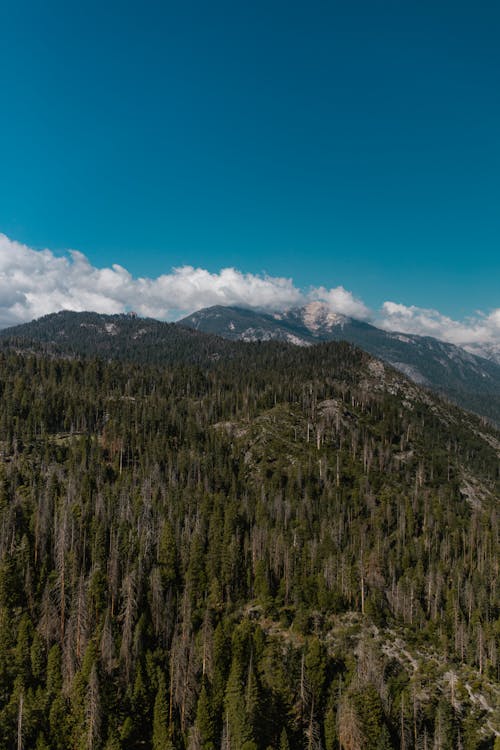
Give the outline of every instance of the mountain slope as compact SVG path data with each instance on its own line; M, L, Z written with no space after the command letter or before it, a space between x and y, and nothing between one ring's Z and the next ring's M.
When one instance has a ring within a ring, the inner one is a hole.
M500 365L470 353L454 345L429 337L388 332L349 317L332 313L327 306L320 303L312 303L307 306L282 313L269 314L229 307L218 306L201 310L180 321L181 325L221 336L233 340L280 340L302 345L311 345L319 341L346 340L391 364L416 382L440 392L463 407L479 413L500 424Z
M276 316L247 309L235 307L226 307L218 305L200 310L179 321L179 325L220 336L235 341L240 340L250 342L254 341L279 340L295 344L308 345L316 342L312 334L304 325L297 326L293 321L281 320Z
M32 322L0 331L0 344L24 349L34 347L75 356L80 355L154 363L172 363L177 362L205 364L221 358L228 359L252 356L253 347L248 352L242 342L250 343L263 342L268 345L275 342L286 348L292 345L309 346L324 341L348 341L391 364L416 382L439 392L459 405L500 424L500 366L452 345L431 338L386 332L364 322L332 313L324 305L313 303L307 307L273 315L235 308L216 307L200 311L175 324L140 318L132 315L105 315L87 312L78 313L66 311L49 315Z
M308 748L371 750L437 748L492 749L498 726L498 524L500 434L477 419L410 382L405 376L349 344L330 342L309 348L274 344L229 345L239 355L210 361L210 367L180 363L159 365L17 353L7 346L0 355L0 750L12 750L21 734L24 747L153 750Z
M481 344L469 344L464 346L465 350L480 357L487 359L500 365L500 343L485 343Z
M200 333L173 324L150 319L140 318L132 314L107 315L90 312L63 311L45 316L29 323L23 324L0 331L0 341L5 346L16 346L22 350L32 346L41 347L54 353L90 356L154 363L163 363L180 361L188 363L205 362L229 352L232 348L230 343L221 338Z

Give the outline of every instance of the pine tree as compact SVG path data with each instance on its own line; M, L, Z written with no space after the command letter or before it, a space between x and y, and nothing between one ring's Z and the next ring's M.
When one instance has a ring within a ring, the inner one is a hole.
M225 712L225 719L231 747L242 747L244 743L252 739L252 729L247 716L245 701L243 680L242 675L242 666L237 658L233 657L230 673L227 682L224 704Z
M199 734L201 745L204 750L209 750L213 745L215 737L213 716L207 689L206 681L204 678L197 704L196 720L195 724Z
M336 712L331 704L325 713L324 726L325 746L326 750L335 750L338 746L337 721Z
M158 687L154 703L153 720L153 734L152 738L153 746L153 750L167 750L171 746L169 729L168 724L169 714L167 698L165 677L162 671L158 671Z
M316 725L316 714L322 709L322 702L323 692L326 676L326 659L325 650L319 639L315 637L309 643L306 652L304 661L306 677L306 682L309 692L310 707L308 720L309 730L311 734L313 724Z
M286 728L283 728L280 737L280 741L279 750L290 750L290 746L287 733Z
M441 750L453 750L456 746L455 739L456 733L455 731L453 710L450 704L443 699L441 699L438 704L435 716L434 725L434 741Z

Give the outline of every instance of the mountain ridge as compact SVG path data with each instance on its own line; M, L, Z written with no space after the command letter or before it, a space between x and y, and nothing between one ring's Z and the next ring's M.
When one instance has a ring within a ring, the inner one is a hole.
M92 356L153 363L183 362L202 365L220 358L230 359L241 356L241 345L296 346L308 347L331 341L346 341L393 366L415 382L437 392L464 408L479 414L500 425L500 366L453 345L428 337L382 331L369 323L333 313L324 306L318 305L305 311L303 307L283 313L260 313L242 308L217 306L199 311L176 323L169 323L128 313L109 315L91 312L62 311L48 315L31 322L0 331L0 341L3 346L32 347L61 354Z
M389 332L367 323L348 316L332 313L327 306L320 303L312 303L301 308L296 308L280 313L263 313L235 307L216 306L198 311L177 322L181 325L234 340L254 341L259 340L278 340L304 346L310 346L320 341L345 340L358 346L395 367L416 382L438 391L463 407L482 414L500 424L500 365L457 346L431 337L399 332Z

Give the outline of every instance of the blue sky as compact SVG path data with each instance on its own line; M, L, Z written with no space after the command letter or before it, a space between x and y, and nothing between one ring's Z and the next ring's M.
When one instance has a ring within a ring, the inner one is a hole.
M233 266L245 273L290 277L298 288L343 286L373 310L388 300L438 311L457 320L500 307L500 52L500 4L496 2L376 2L125 2L37 2L0 3L0 84L3 102L0 120L0 233L34 249L49 248L58 257L71 247L83 252L93 267L106 268L117 262L136 276L156 277L184 264L216 273Z

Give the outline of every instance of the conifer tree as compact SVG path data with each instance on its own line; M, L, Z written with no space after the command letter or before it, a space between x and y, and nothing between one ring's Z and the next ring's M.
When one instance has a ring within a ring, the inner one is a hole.
M224 702L225 720L228 736L232 747L242 747L244 743L252 739L252 728L247 715L245 700L243 678L242 672L243 668L237 656L233 656L233 659L227 683Z
M201 746L203 750L210 750L215 746L213 745L215 738L214 723L212 713L212 709L208 694L206 680L203 679L197 705L196 720L195 724L200 738Z
M285 726L282 730L280 737L280 741L279 750L290 750L290 744L289 744L287 732Z
M168 724L169 720L169 712L167 698L165 677L162 671L158 671L158 686L154 703L153 720L153 734L152 738L153 746L153 750L169 750L171 744L169 728Z

